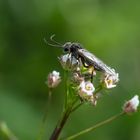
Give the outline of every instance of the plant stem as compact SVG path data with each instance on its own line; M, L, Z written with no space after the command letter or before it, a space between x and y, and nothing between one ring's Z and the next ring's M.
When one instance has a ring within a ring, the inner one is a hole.
M68 109L66 112L65 111L61 119L60 118L60 122L58 122L58 123L52 134L50 138L50 140L57 140L61 132L61 131L63 128L71 112L72 111Z
M106 120L96 124L96 125L93 126L80 132L69 137L64 139L65 140L72 140L78 137L79 136L89 132L95 130L95 129L100 127L111 122L116 119L125 114L126 113L122 112L121 113L109 118Z
M5 140L19 140L17 138L13 133L8 127L6 123L2 121L0 121L0 139Z
M102 84L101 86L100 84L96 89L94 93L95 96L98 92L99 94L99 90L100 92L103 88Z
M81 105L83 105L82 101L81 103L80 103L73 108L71 112L73 112L78 109Z
M65 112L63 113L62 117L56 126L56 127L53 132L50 138L50 140L57 140L62 130L68 119L72 112L76 110L76 109L73 110L74 105L76 104L77 100L73 100L73 101L70 105L69 103L69 107L68 105L67 108Z

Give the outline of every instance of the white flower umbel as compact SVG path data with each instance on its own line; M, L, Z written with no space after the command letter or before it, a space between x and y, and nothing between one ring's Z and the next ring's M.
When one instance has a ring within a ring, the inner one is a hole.
M105 74L105 76L103 80L103 85L104 83L105 88L110 89L116 87L117 83L119 80L119 74L117 73L113 74L115 75Z
M137 95L135 95L132 99L126 102L123 107L123 111L128 114L130 114L137 111L137 109L139 105L139 96Z
M61 82L60 73L56 71L54 71L48 75L48 80L47 78L46 84L47 84L49 88L53 88L57 87L60 82Z
M79 94L81 97L88 96L92 96L94 91L95 91L95 89L93 85L90 81L84 82L86 81L82 81L79 86Z

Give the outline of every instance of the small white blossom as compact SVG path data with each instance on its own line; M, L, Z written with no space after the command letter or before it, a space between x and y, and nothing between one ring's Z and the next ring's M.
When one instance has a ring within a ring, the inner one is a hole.
M49 88L53 88L57 87L60 82L61 82L60 73L56 71L54 71L48 75L48 80L47 78L46 84L47 84Z
M83 101L86 101L95 106L96 106L97 102L98 96L94 95L94 93L95 89L93 85L90 81L84 82L86 81L82 81L79 87L79 95Z
M65 70L75 70L79 71L81 69L79 68L80 64L79 62L74 56L73 58L71 54L66 54L61 56L60 55L59 60L62 66Z
M88 96L92 96L94 91L95 91L95 89L92 83L88 81L87 82L83 81L82 81L79 87L79 94L81 97Z
M139 105L139 96L137 95L135 95L132 99L126 102L123 107L123 111L128 114L135 112L136 112Z
M115 75L105 74L105 76L103 80L103 81L105 88L110 89L116 87L117 83L119 80L119 74L117 73L113 74Z

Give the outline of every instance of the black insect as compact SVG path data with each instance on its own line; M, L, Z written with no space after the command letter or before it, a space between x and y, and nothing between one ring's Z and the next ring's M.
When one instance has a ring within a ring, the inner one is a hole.
M94 69L98 71L100 71L104 73L111 74L109 75L114 75L115 73L114 69L112 69L108 66L102 61L93 54L88 51L82 47L82 45L78 43L74 43L68 42L63 45L57 42L53 39L54 35L50 37L51 41L52 41L56 44L53 44L46 42L46 39L45 41L47 44L52 46L59 47L63 48L64 52L72 55L70 56L72 57L79 61L79 62L81 61L84 67L92 67L92 65Z

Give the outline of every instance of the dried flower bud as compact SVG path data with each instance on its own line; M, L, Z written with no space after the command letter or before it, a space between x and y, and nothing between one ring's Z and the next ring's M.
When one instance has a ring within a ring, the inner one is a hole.
M119 77L118 73L114 73L114 75L106 74L105 73L104 77L102 81L104 85L105 88L110 89L116 87L118 80L119 82Z
M81 69L79 68L80 66L79 60L78 62L76 58L71 56L71 54L66 54L61 56L60 55L59 60L62 66L65 70L74 70L78 71Z
M79 72L76 72L72 73L72 78L71 79L74 83L79 84L83 81L84 81L84 77L82 76L81 75Z
M90 100L89 100L92 105L96 106L97 104L98 96L93 96L95 95L91 96Z
M95 90L95 89L93 85L90 81L84 82L86 81L82 81L80 85L79 86L79 96L84 99L90 99L92 97L93 93Z
M130 114L137 111L137 109L139 105L139 96L137 95L135 95L132 99L126 102L123 107L123 111L128 114Z
M48 75L48 80L47 78L46 84L47 84L49 88L53 88L57 87L60 82L61 82L60 73L56 71L54 71Z

